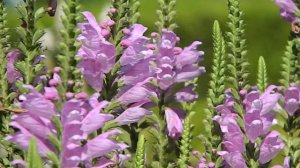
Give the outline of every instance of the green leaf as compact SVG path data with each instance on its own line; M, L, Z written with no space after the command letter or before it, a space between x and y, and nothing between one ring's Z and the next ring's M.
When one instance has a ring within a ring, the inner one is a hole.
M40 7L40 8L36 10L34 17L35 17L35 20L37 20L43 17L43 16L46 12L44 8L42 7Z
M26 30L22 27L16 27L16 31L19 35L21 38L25 38L26 36Z
M257 82L258 89L262 92L267 88L268 84L267 70L264 58L261 56L260 58L259 56L258 67Z
M184 126L183 131L182 138L180 142L180 156L178 161L178 165L180 168L184 168L188 167L189 163L189 155L191 152L191 141L192 137L191 132L190 118L188 115L184 121Z
M55 147L57 151L61 151L61 145L62 145L60 141L56 136L57 135L51 134L48 136L48 140L50 141L53 146L55 146Z
M286 48L286 50L282 59L281 70L280 75L281 73L281 78L279 81L284 87L286 89L289 87L290 83L298 82L297 81L298 76L297 75L294 71L296 65L297 65L294 60L296 57L293 52L294 41L288 41Z
M29 147L28 150L27 157L26 161L27 165L28 168L43 168L43 162L38 151L35 138L32 138L30 141Z
M52 161L52 168L60 168L61 166L60 165L60 161L58 157L55 153L51 152L47 154L48 159Z
M53 116L51 120L55 127L57 131L57 134L60 135L61 135L63 129L62 125L58 116Z
M26 5L25 7L25 5L17 5L17 9L21 16L26 20L27 20L27 16L26 18L27 15Z
M28 89L26 88L24 88L24 83L21 81L19 80L15 82L16 86L21 93L27 93L28 91Z
M292 157L294 158L294 160L298 161L300 156L300 150L296 150Z
M34 33L33 37L32 42L32 44L34 44L38 42L39 39L40 41L40 38L44 35L44 31L42 30L38 30Z
M228 77L231 80L227 83L232 83L231 88L237 92L241 90L246 90L249 88L248 79L249 74L248 71L248 66L249 64L246 58L246 55L247 51L245 50L246 46L245 44L246 40L244 38L245 34L244 27L245 27L244 22L242 17L243 15L242 11L240 9L240 4L239 0L227 0L228 4L229 15L228 16L229 21L228 22L229 31L227 33L228 40L227 41L227 45L229 50L228 59L229 57L227 64L230 68ZM237 98L239 101L240 97L239 96L235 98Z
M11 93L5 98L11 102L13 100L17 97L17 94L14 92Z
M8 156L8 153L5 148L1 143L0 146L0 159L5 158Z
M159 5L159 9L156 11L158 18L155 24L157 27L158 32L161 32L163 28L165 28L169 30L173 30L178 27L177 26L174 20L176 13L175 7L176 3L176 0L157 0Z

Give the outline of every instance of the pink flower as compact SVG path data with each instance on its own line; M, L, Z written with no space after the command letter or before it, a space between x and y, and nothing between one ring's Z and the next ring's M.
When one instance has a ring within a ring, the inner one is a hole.
M177 138L181 136L183 130L183 126L184 112L181 110L177 108L166 108L165 111L166 120L168 132L168 135L173 138Z
M264 164L270 161L283 149L285 145L281 139L279 138L280 134L276 131L272 131L268 134L267 134L262 143L260 147L259 162L262 164Z

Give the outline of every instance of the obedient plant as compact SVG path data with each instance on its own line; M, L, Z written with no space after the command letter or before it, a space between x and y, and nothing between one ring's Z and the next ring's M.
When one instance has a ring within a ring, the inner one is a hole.
M205 145L207 152L205 153L205 157L209 163L210 162L216 164L215 166L218 167L221 163L220 158L215 151L219 148L220 150L221 140L221 134L220 127L212 119L217 113L215 108L222 103L225 97L224 93L225 89L225 68L226 70L225 63L225 41L221 31L219 23L215 21L213 29L214 49L214 53L212 70L211 77L212 78L209 84L208 96L207 103L207 107L206 111L207 119L203 121L206 126L206 136L202 136L205 140Z
M220 125L221 130L223 134L223 150L218 152L229 166L236 167L257 167L268 164L284 147L284 142L279 138L280 134L276 131L271 131L270 129L276 117L277 103L281 96L279 93L274 92L276 88L275 86L270 86L262 93L256 90L251 91L243 97L243 108L238 110L244 112L242 117L240 113L235 111L236 101L234 100L230 91L226 92L226 98L223 105L218 106L217 109L220 113L220 115L213 117Z
M212 168L226 167L239 168L260 168L267 167L280 168L299 167L300 150L299 129L300 92L299 77L299 53L300 49L299 26L299 2L291 0L273 0L280 7L280 15L292 25L291 34L282 63L280 86L269 84L267 67L268 63L261 56L258 61L257 80L251 83L249 76L245 34L245 25L239 0L228 0L228 31L223 35L219 22L215 21L213 27L213 60L211 69L208 93L204 109L194 109L199 96L196 88L204 85L198 83L198 78L205 72L205 68L200 65L203 59L204 52L198 49L202 42L196 41L185 47L181 47L180 40L187 37L179 37L174 31L176 27L176 0L158 0L156 32L147 32L148 28L138 22L140 17L139 8L141 4L138 0L111 0L108 8L107 19L100 22L92 13L81 9L81 1L77 0L49 0L39 9L35 0L24 0L17 5L17 9L21 23L16 29L19 36L19 41L10 43L4 0L0 0L0 78L1 105L0 110L1 119L0 130L0 167L21 167L90 168L131 167L140 168L144 167L165 168L179 167ZM38 21L45 16L55 20L55 14L60 14L59 19L62 27L59 32L60 39L55 51L47 51L54 54L54 67L49 67L45 64L48 60L43 48L41 39L45 31L38 26ZM194 134L194 122L200 122L199 113L205 112L204 125L200 136ZM194 148L193 143L202 145L201 150Z
M31 84L40 85L40 78L43 72L43 64L44 56L41 55L41 45L40 38L44 35L44 31L36 27L37 21L41 19L45 12L45 9L42 7L36 10L36 5L34 0L24 0L24 2L18 5L17 9L20 15L21 25L16 28L19 35L21 39L18 47L20 51L20 57L16 64L16 68L22 73L21 83L27 84Z
M229 21L228 22L228 26L230 30L227 34L228 40L227 45L229 50L228 53L228 62L227 66L229 74L228 77L229 78L228 82L231 86L235 99L239 100L239 91L243 90L247 90L249 87L248 80L249 73L247 68L249 64L246 57L247 52L245 49L246 45L245 34L244 26L243 13L240 9L240 2L237 0L228 0L228 7L229 13L228 17Z
M284 156L288 159L288 163L291 167L295 167L299 166L298 159L299 161L299 151L297 134L296 132L299 128L298 124L299 117L297 114L299 107L298 103L299 93L298 87L299 79L299 56L298 58L299 50L299 44L298 27L299 19L298 15L299 15L298 2L290 1L274 1L280 8L281 12L281 16L287 21L291 23L292 27L291 36L287 46L285 54L283 58L282 69L281 73L282 77L280 80L283 86L282 95L283 93L282 104L282 109L278 121L283 133L282 137L286 144L287 144L284 150Z
M81 20L80 6L78 0L66 0L62 5L62 14L60 17L63 28L60 30L61 40L59 47L59 54L57 57L58 62L61 69L61 77L62 81L59 88L60 94L63 99L68 92L72 92L74 91L79 92L82 86L81 75L79 71L76 67L78 61L76 58L76 54L80 44L77 40L77 37L81 31L78 29L78 25ZM50 0L48 3L51 8L54 8L58 5L56 0Z
M59 100L57 91L53 88L45 88L44 94L40 94L31 86L24 86L29 89L28 93L20 96L20 102L19 106L27 112L21 114L12 116L12 121L10 125L20 130L5 138L8 140L17 144L22 149L27 150L30 143L31 137L35 138L39 154L43 157L47 158L52 161L48 163L52 167L76 167L82 164L86 166L91 167L95 165L99 166L120 164L125 156L119 155L118 150L124 150L128 145L114 141L112 137L121 133L121 131L116 129L108 130L107 131L103 130L92 138L88 136L95 131L103 127L106 122L113 120L114 116L100 112L109 104L105 101L98 101L98 93L88 98L85 93L79 93L74 96L76 97L64 102L61 112L57 109L54 102ZM108 154L112 153L111 160ZM48 96L51 94L56 96ZM97 157L97 161L93 160Z
M9 106L10 102L10 97L13 96L9 94L9 85L7 81L8 80L7 75L6 64L7 66L7 61L6 57L10 48L10 44L8 42L9 38L7 24L7 18L6 20L7 15L5 6L3 1L1 1L0 8L0 26L1 30L0 35L0 55L2 62L0 65L1 66L0 75L2 76L1 81L0 92L1 90L1 107L4 108ZM0 114L0 120L1 124L0 129L0 149L3 156L0 157L1 163L0 161L0 165L8 166L10 161L6 158L11 157L8 152L9 148L9 144L3 139L5 135L9 133L8 121L9 115L7 114L2 114L4 113Z

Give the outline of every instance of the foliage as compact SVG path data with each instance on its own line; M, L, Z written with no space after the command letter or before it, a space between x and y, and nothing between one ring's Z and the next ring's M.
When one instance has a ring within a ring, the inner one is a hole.
M268 85L268 81L267 70L264 58L262 57L259 58L258 67L257 83L257 85L259 90L263 92L267 87Z
M247 56L244 14L241 9L239 0L227 0L228 10L228 29L224 37L221 29L223 22L214 21L212 36L213 43L212 66L206 68L211 71L205 109L195 109L199 97L197 91L205 85L198 79L206 70L200 64L205 53L197 48L203 43L196 41L185 47L181 47L180 39L187 37L174 33L175 23L177 0L158 0L156 24L157 30L151 33L146 32L148 28L138 23L141 16L140 9L142 3L138 0L111 0L106 14L108 19L100 22L90 11L82 11L82 2L78 0L48 0L48 9L44 8L45 2L33 0L24 0L16 6L21 23L16 29L18 40L9 43L11 34L7 26L8 20L4 1L0 0L0 85L1 101L0 114L1 119L0 132L0 166L8 167L23 166L31 168L42 167L137 167L171 168L202 167L231 167L235 168L258 167L272 167L274 161L283 163L283 167L297 167L300 155L299 126L300 89L299 82L299 15L298 2L290 1L283 5L279 0L273 1L280 9L281 16L292 25L291 36L282 60L281 81L282 87L273 85L267 73L273 72L263 57L259 57L256 84L251 88L249 62ZM46 27L38 25L46 13L51 17L60 13L59 19L62 26L59 32L59 42L55 51L49 50L42 45ZM52 72L45 62L52 54L55 61ZM194 127L195 122L204 123L200 137ZM200 153L193 147L194 143L204 147ZM203 111L206 116L202 122L197 118ZM15 51L11 45L19 44ZM284 160L279 157L281 153L285 156Z
M228 17L229 21L228 22L228 26L230 31L226 33L228 39L227 43L228 49L228 61L227 66L229 75L228 76L228 82L234 90L237 100L238 98L238 90L247 90L249 87L248 83L248 79L249 73L247 69L249 65L246 57L247 53L245 49L246 47L245 30L244 31L245 24L243 18L243 13L240 9L240 4L239 0L228 0L228 7L229 13Z

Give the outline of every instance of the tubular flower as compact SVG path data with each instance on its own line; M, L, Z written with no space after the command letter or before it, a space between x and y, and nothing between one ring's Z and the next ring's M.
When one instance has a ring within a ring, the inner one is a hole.
M274 1L280 8L280 13L282 17L286 20L290 22L295 22L297 19L296 12L300 11L299 10L294 1L292 0L274 0Z
M161 39L158 43L158 51L155 55L157 59L154 65L155 67L155 75L158 85L162 90L166 90L170 88L173 84L178 83L189 81L201 75L205 70L204 68L197 65L202 59L200 57L205 53L201 51L197 51L197 47L202 44L199 42L193 42L189 47L185 47L183 51L178 53L176 50L177 37L176 34L170 31L163 31Z
M247 94L243 102L246 110L245 119L245 121L246 133L252 143L254 143L256 139L256 138L269 132L270 127L271 127L276 115L275 110L280 107L278 107L278 102L281 97L282 96L278 93L274 92L275 91L277 87L275 86L269 86L265 91L265 92L261 94L257 91L253 91Z
M178 41L178 38L174 32L168 31L163 31L161 38L150 43L148 38L142 35L148 29L141 25L135 24L129 31L127 35L122 42L127 47L120 59L121 65L124 66L121 70L122 79L124 80L125 85L131 85L152 78L157 81L157 83L160 89L165 90L169 89L173 84L185 82L193 79L205 72L204 68L197 65L202 59L201 56L205 53L196 49L202 42L194 42L189 46L182 50L175 46Z
M264 164L270 161L283 149L285 145L281 139L279 138L280 134L276 131L271 131L264 139L260 147L259 162L262 164Z
M182 124L184 117L184 112L182 110L175 108L166 108L165 111L166 119L167 123L168 135L173 138L179 138L181 135L183 130L183 126Z
M246 161L244 157L246 153L251 152L245 147L249 145L245 143L246 135L250 141L250 145L256 145L257 138L260 137L264 139L260 147L258 163L263 164L268 162L278 154L284 148L284 143L279 138L279 133L275 131L270 132L270 128L275 119L275 111L279 109L278 101L282 96L276 92L277 87L271 85L262 94L256 90L250 92L244 96L242 109L240 110L245 112L244 116L242 121L239 115L235 110L235 102L228 90L226 93L226 99L224 100L224 104L217 106L216 110L221 114L214 117L214 120L218 122L223 135L223 142L222 140L223 148L218 153L224 160L227 165L234 168L247 167Z
M153 55L154 51L148 48L147 47L147 46L149 39L143 35L146 32L147 28L139 24L134 24L129 30L129 32L121 42L124 47L126 47L120 59L120 62L122 66L121 71L121 80L123 80L125 85L133 85L137 83L142 82L150 77L152 77L154 72L151 67L151 62L155 60L154 59Z
M62 167L70 168L77 167L82 164L92 167L95 165L100 166L104 165L108 162L100 162L104 159L109 160L114 164L119 164L120 158L119 160L112 158L108 159L111 153L115 153L119 158L118 150L123 150L128 146L113 139L122 132L116 129L104 132L91 139L90 139L88 135L103 127L104 123L114 119L113 115L101 113L102 109L106 107L109 102L104 101L98 102L98 93L89 98L82 93L78 93L81 95L76 95L77 99L71 99L64 103L62 108L62 112L58 113L54 104L43 95L34 90L32 86L27 86L29 89L29 93L20 97L21 103L19 104L20 108L24 109L26 112L12 116L11 126L17 128L19 131L12 135L9 135L6 139L16 144L23 150L27 150L31 137L36 138L38 151L45 159L50 152L55 153L60 157ZM60 150L56 149L49 139L50 136L54 136L61 140L62 149ZM57 129L52 122L53 117L57 117L61 121L62 129L61 135L59 134ZM99 162L93 162L96 157Z
M299 108L300 102L300 86L290 86L292 87L288 88L284 94L284 108L289 115L292 116L296 113Z
M30 140L34 136L36 139L39 153L44 156L55 148L51 144L47 138L52 134L56 135L56 130L51 122L51 118L56 115L56 110L54 104L43 96L33 89L33 87L29 86L30 92L28 94L19 98L23 101L19 104L20 108L25 109L26 112L21 114L15 115L12 116L12 122L9 124L13 127L19 129L15 134L9 135L6 139L18 145L22 150L27 150Z
M77 55L81 58L81 60L78 65L81 70L84 77L88 84L92 86L96 91L101 91L103 84L103 79L106 73L108 73L113 67L115 62L115 58L116 50L114 46L106 40L102 32L107 29L102 29L100 25L96 20L94 16L89 12L82 12L86 20L87 21L79 25L79 27L81 30L81 34L77 39L83 43L79 50Z
M21 79L22 77L21 73L20 72L16 70L15 65L15 64L18 60L19 56L19 50L15 49L17 50L14 50L7 54L7 61L8 61L6 66L7 72L6 76L7 76L8 83L12 84L17 80Z
M204 67L199 67L198 63L202 60L201 56L205 53L196 49L202 43L198 42L195 42L183 49L176 47L179 38L171 31L164 30L161 36L162 37L156 36L151 40L143 35L147 29L143 25L135 24L129 29L124 30L125 36L121 43L125 49L120 59L120 62L122 66L121 70L120 77L124 84L120 94L118 94L117 98L121 103L130 107L133 105L143 105L140 107L147 108L153 105L152 99L160 99L162 94L166 105L163 111L166 117L166 121L169 136L173 138L177 138L181 136L182 130L182 121L184 117L184 112L180 109L176 107L171 107L167 105L173 101L182 102L191 102L197 99L197 95L194 90L194 85L189 85L181 88L174 93L173 88L179 84L195 79L205 71Z

